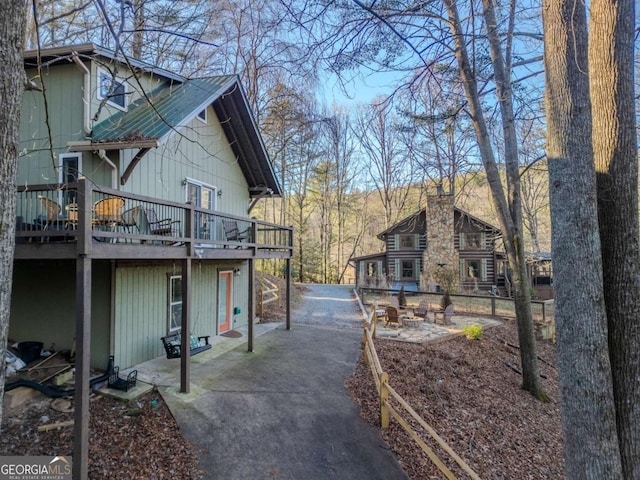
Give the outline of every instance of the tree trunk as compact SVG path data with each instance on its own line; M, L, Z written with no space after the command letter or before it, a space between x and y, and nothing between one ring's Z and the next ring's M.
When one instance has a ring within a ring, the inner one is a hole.
M455 54L458 62L460 74L469 106L480 153L496 208L509 264L512 270L515 292L514 296L523 373L523 388L539 399L546 399L540 384L535 340L523 243L521 237L522 219L518 186L512 178L509 188L509 204L505 197L502 182L495 159L474 76L469 59L455 0L444 0L456 49ZM493 59L497 85L499 94L510 95L510 90L505 87L508 78L504 73L504 64L500 74L501 59L499 51L497 57ZM512 133L513 116L509 114L507 106L503 113L503 126L506 135L512 135L511 139L505 139L505 149L515 142L515 132ZM517 164L517 147L514 154L513 147L507 152L514 157L508 160ZM490 15L486 20L488 25L495 24Z
M638 248L638 164L635 126L633 65L634 15L634 0L593 0L590 7L589 65L593 119L593 145L597 182L598 216L602 249L604 293L608 325L609 355L611 361L619 443L625 479L640 479L640 374L640 278L638 274L640 263Z
M15 240L16 182L21 102L25 81L23 58L23 50L25 19L26 12L24 2L15 0L3 3L3 13L0 17L0 45L2 45L2 62L0 62L0 423L2 419L2 409L5 379L5 353L7 346Z
M584 6L568 0L543 0L543 16L545 44L546 100L547 122L547 154L549 167L555 300L555 317L558 346L558 368L560 384L566 479L611 479L622 478L620 455L618 446L610 364L607 345L607 331L602 282L602 264L597 220L596 185L591 138L591 119L587 59L587 33Z

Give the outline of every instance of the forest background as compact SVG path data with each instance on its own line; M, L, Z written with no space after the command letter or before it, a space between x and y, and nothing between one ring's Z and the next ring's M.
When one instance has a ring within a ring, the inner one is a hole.
M348 259L382 251L384 245L375 235L424 206L428 195L440 184L456 197L456 205L487 221L498 224L460 82L453 62L453 45L445 23L422 39L426 21L413 14L411 23L395 24L355 2L283 2L272 0L145 0L123 1L43 0L29 5L25 45L27 49L92 42L189 77L236 73L240 76L285 196L260 202L251 214L266 220L295 227L293 280L304 282L342 283L355 281ZM550 251L547 166L544 155L542 29L538 4L527 2L517 11L520 33L514 47L514 88L520 145L521 176L526 252ZM489 61L486 40L470 31L476 69L480 72ZM482 99L489 119L498 122L497 105L488 98ZM278 275L281 265L264 263L262 268Z

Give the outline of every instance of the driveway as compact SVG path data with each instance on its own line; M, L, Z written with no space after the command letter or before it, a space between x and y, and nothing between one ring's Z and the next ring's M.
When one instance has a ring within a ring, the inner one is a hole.
M361 337L361 319L349 287L339 286L309 285L302 303L292 314L292 330L279 327L255 338L253 353L247 353L245 344L204 363L192 365L192 392L187 395L177 393L174 387L162 387L161 391L186 438L200 450L200 460L208 479L242 480L265 479L315 480L338 479L407 479L377 430L360 419L358 410L344 388L345 379L353 372L358 355Z

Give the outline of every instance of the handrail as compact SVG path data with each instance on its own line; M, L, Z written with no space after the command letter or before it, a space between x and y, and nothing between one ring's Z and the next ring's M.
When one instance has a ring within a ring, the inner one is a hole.
M436 442L473 480L480 480L480 478L468 465L437 433L389 384L388 374L382 368L374 344L375 333L377 322L377 315L374 307L364 326L364 333L363 337L364 349L363 359L365 364L370 367L379 397L381 428L386 429L389 424L389 414L393 417L446 477L452 480L456 478L453 473L401 415L399 411L389 402L389 395L395 399L399 404Z
M67 241L77 241L81 231L86 232L85 237L107 243L161 245L168 246L207 247L251 249L255 252L271 252L281 254L293 251L289 240L293 233L292 226L282 226L259 220L194 206L188 203L183 203L136 194L93 184L82 177L78 182L66 184L49 184L22 186L17 187L18 201L16 212L16 239L21 238L23 242L48 242L51 238ZM158 220L171 219L172 223L165 223L165 228L161 230L144 229L132 227L133 223L124 219L125 212L136 209L155 209ZM101 200L112 197L124 199L123 220L103 221L91 213L91 206ZM241 242L228 240L219 227L221 220L227 219L238 222L243 228L254 232L253 236ZM60 214L58 218L45 218L41 204L37 199L39 195L60 205ZM87 200L83 205L76 204L82 192Z

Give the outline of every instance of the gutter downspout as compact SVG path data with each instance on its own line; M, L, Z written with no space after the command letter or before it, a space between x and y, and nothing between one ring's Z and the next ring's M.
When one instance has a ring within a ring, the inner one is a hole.
M118 189L118 175L117 166L108 158L104 149L99 149L97 152L99 158L106 162L112 170L112 180L111 189Z
M92 130L91 126L90 113L90 72L89 70L78 56L76 52L73 52L72 57L74 62L84 73L83 99L84 109L84 127L85 133L90 134Z

